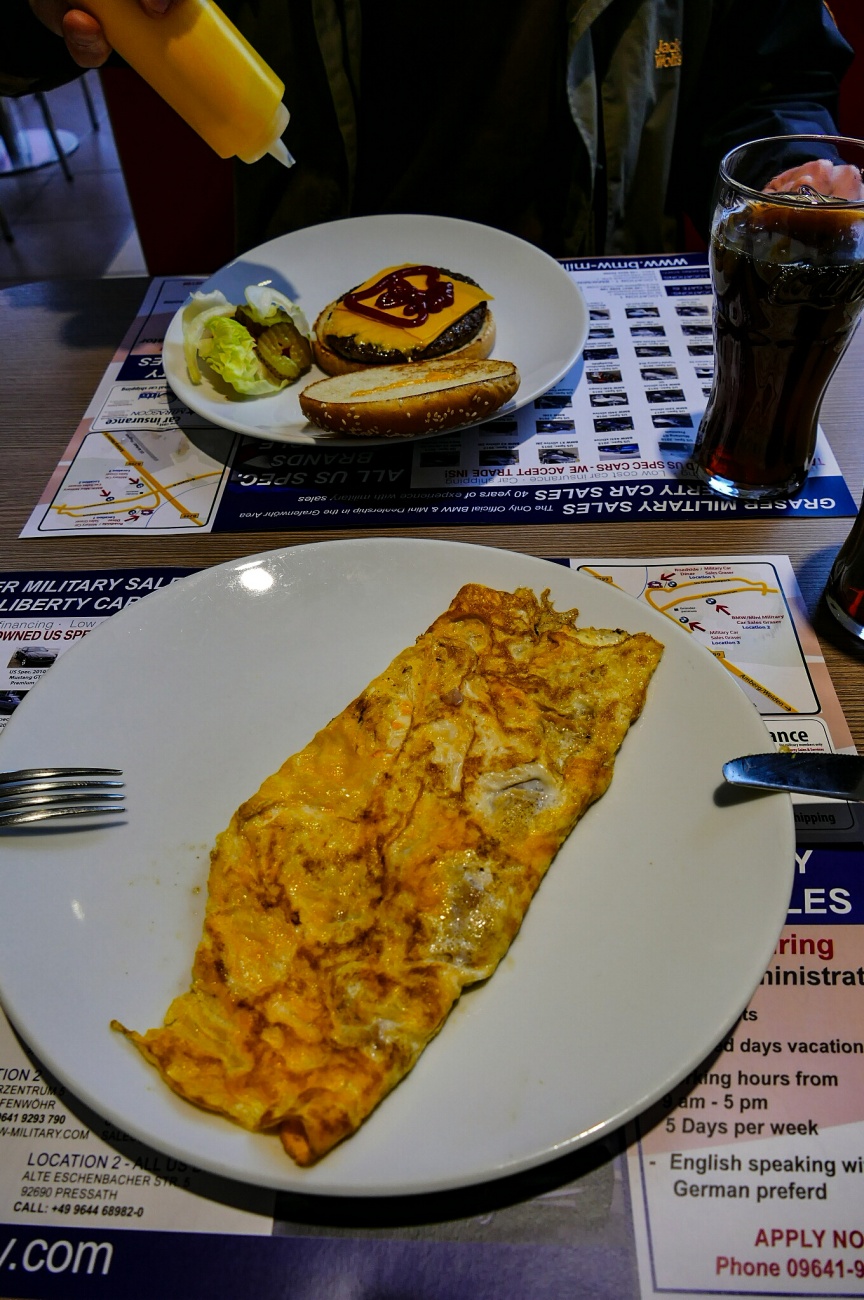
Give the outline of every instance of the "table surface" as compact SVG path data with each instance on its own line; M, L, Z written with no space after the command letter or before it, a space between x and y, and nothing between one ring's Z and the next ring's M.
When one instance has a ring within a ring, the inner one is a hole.
M141 279L93 281L57 281L16 286L0 291L0 326L4 381L0 386L0 425L4 449L0 489L0 570L169 565L201 567L285 545L370 534L368 529L164 536L125 536L119 548L113 535L26 539L18 536L76 428L107 365L139 308L148 281ZM539 525L499 525L377 529L378 535L432 537L501 547L541 556L681 556L701 554L789 554L857 748L864 753L864 646L836 626L821 597L834 556L851 527L851 519L806 519L763 516L745 519L654 520L644 523L580 522ZM864 440L860 432L858 376L864 363L864 331L858 331L825 397L821 420L841 469L856 500L864 480Z
M5 382L0 385L0 427L4 450L0 483L0 571L167 565L202 567L283 545L369 534L339 530L167 536L126 535L118 546L112 533L86 537L19 539L19 533L59 461L110 360L137 311L147 286L143 279L29 284L0 291L0 328ZM653 520L645 524L579 522L563 524L381 529L381 535L433 537L496 546L548 557L781 553L789 554L857 747L864 753L864 646L840 630L824 606L822 592L835 554L851 527L851 519L795 519L767 516L750 519ZM527 1223L533 1224L533 1198L579 1179L582 1208L594 1234L593 1200L604 1197L609 1178L599 1176L611 1154L600 1142L543 1167L478 1189L376 1203L282 1196L276 1218L301 1226L303 1233L398 1235L450 1238L434 1225L526 1204ZM858 431L856 378L864 362L864 332L859 331L826 397L821 420L848 484L856 497L864 479L864 441ZM632 1261L625 1250L618 1262L629 1279L618 1294L639 1294Z

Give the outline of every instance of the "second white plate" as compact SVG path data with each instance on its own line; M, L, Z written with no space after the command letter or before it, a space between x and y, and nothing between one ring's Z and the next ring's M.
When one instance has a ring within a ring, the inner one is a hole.
M412 261L435 265L470 276L492 295L497 334L494 357L514 362L521 376L520 389L501 412L517 410L553 386L577 359L587 336L588 314L582 293L558 262L533 245L500 230L451 218L408 214L353 218L307 228L275 239L245 253L212 276L201 290L221 289L231 302L243 302L245 287L267 280L301 305L312 327L319 312L330 302L386 266ZM266 398L245 398L220 392L206 377L200 386L190 382L183 354L180 311L168 328L163 351L164 371L173 390L190 409L214 423L234 431L279 442L348 445L390 443L395 439L339 439L308 424L299 406L299 391L322 374L316 367L296 384Z
M785 917L795 860L789 796L770 795L722 807L714 798L725 759L765 747L764 723L737 685L709 653L644 605L602 582L545 561L492 548L410 539L371 539L300 546L222 565L176 583L116 615L61 658L16 711L0 741L4 769L49 764L109 764L126 770L129 812L121 825L5 835L0 863L0 993L9 1016L42 1061L94 1110L158 1149L216 1173L286 1190L349 1195L392 1195L455 1187L526 1169L597 1137L647 1107L702 1061L740 1014L763 973ZM509 952L490 981L466 994L406 1080L382 1103L357 1134L307 1171L293 1165L273 1135L252 1134L178 1099L126 1040L109 1028L112 1017L141 1030L160 1023L171 999L186 987L202 923L209 849L237 805L424 630L468 580L504 588L549 588L558 608L580 607L582 624L649 631L667 644L642 716L624 742L610 791L584 816L552 865Z

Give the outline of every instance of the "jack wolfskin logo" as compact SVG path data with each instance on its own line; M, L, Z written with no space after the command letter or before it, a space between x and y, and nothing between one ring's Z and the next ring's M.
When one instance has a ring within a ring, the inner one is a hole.
M659 40L654 55L656 68L675 67L682 65L681 40L677 38L671 41Z

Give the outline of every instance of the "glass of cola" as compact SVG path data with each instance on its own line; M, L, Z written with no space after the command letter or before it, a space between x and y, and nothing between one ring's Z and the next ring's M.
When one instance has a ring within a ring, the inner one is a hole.
M824 391L848 343L864 303L864 142L843 137L800 135L757 140L732 150L722 161L711 233L710 258L714 295L715 378L693 452L695 473L714 491L733 497L754 500L792 495L802 487L814 459L819 411Z
M837 555L830 574L825 594L828 608L844 628L860 639L864 641L864 499L853 528Z

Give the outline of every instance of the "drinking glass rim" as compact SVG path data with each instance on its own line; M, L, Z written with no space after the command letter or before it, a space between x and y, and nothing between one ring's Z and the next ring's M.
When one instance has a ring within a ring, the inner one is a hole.
M725 154L720 163L719 172L721 181L733 186L747 197L763 202L774 203L801 211L802 207L800 199L792 195L779 192L758 190L734 178L730 173L728 165L735 156L745 150L762 144L815 142L841 145L845 143L855 145L864 153L864 141L856 137L814 133L762 137L739 144ZM847 210L860 207L864 212L864 199L842 199L822 196L818 207L822 210ZM860 169L864 181L864 169Z

